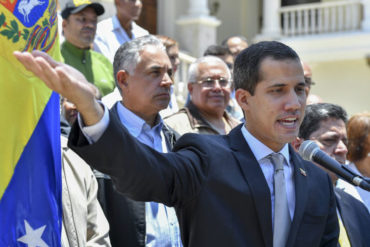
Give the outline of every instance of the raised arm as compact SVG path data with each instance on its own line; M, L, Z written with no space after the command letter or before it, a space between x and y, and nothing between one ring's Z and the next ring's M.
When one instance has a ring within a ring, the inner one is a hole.
M76 105L78 111L79 111L86 126L92 125L98 122L103 117L104 111L103 107L96 101L93 90L89 85L82 73L70 66L53 60L48 54L40 51L33 51L32 53L26 52L19 52L17 51L13 53L17 59L23 64L25 68L41 79L45 84L48 87L52 90L62 95Z

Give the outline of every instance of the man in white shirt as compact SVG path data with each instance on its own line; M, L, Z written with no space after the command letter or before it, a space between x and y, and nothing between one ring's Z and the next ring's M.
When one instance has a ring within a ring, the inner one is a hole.
M94 50L101 53L109 59L113 63L115 53L120 46L124 43L133 39L139 37L149 34L149 32L135 23L135 20L139 19L143 5L141 0L114 0L117 14L110 18L104 20L98 23L97 30L94 42Z

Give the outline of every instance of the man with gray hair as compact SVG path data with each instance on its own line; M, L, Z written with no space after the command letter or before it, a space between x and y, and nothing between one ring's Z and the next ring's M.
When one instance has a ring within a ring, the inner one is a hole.
M190 95L190 101L178 112L166 118L165 122L178 133L182 135L186 133L217 134L226 134L232 129L237 126L240 122L228 115L225 110L228 104L230 97L231 73L224 61L217 57L213 56L207 56L197 59L189 68L188 90Z
M136 139L160 152L166 152L171 150L175 139L173 133L164 125L158 112L167 107L170 99L170 88L173 83L171 79L172 69L170 61L160 40L149 34L126 43L117 50L113 63L116 85L123 99L115 103L111 110L113 116L120 120L122 127L127 129ZM110 233L112 246L181 246L181 241L178 223L174 209L155 202L142 202L132 200L118 193L113 187L111 179L98 171L99 193L98 198L107 216L111 228ZM125 147L117 147L117 153L119 149ZM139 197L134 199L141 200Z

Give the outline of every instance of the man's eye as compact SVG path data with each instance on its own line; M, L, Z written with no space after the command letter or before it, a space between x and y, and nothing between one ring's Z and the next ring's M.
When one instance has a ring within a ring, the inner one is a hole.
M302 93L300 92L305 92L305 87L298 87L296 90L296 91Z
M271 92L274 93L279 93L283 91L282 88L274 88L276 89L272 89Z
M335 139L325 139L321 142L326 146L330 146L336 143L338 141Z

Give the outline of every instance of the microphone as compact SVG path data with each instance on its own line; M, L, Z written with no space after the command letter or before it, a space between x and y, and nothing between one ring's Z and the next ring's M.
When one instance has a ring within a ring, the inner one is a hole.
M299 153L304 160L315 162L327 169L333 172L346 181L356 186L358 186L365 190L370 191L370 184L360 176L356 175L351 172L347 171L347 169L342 168L342 165L325 153L319 147L314 141L310 140L305 140L301 145L299 149Z

